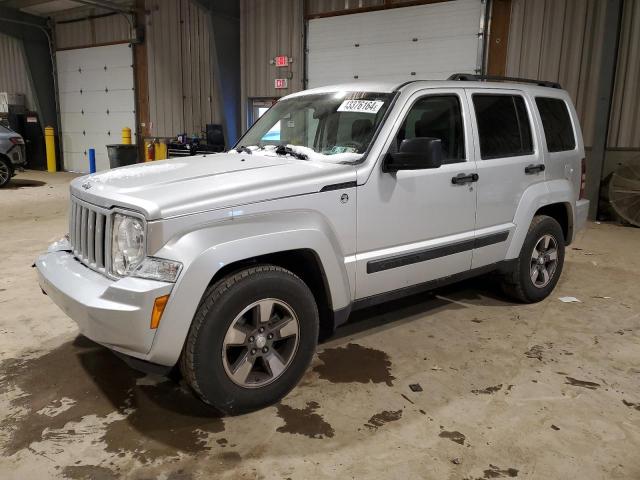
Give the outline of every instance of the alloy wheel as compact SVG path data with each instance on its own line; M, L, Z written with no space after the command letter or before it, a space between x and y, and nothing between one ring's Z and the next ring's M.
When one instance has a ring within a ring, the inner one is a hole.
M262 387L271 383L281 376L291 363L295 355L299 341L300 329L298 318L292 308L283 301L271 297L254 302L237 315L229 327L223 341L222 358L225 371L230 379L236 384L245 388L255 388Z
M538 288L543 288L547 286L553 278L557 268L558 262L558 245L556 239L551 235L545 233L536 243L531 256L530 271L530 275L533 285Z
M4 185L5 184L10 180L11 174L9 168L5 162L1 161L0 162L0 185Z

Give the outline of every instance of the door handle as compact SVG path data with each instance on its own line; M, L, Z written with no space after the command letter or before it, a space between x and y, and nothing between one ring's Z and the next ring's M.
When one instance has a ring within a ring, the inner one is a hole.
M545 171L545 165L543 164L533 165L535 164L531 164L525 167L525 173L528 174L533 174Z
M451 179L452 183L453 184L457 185L461 185L474 182L477 182L479 178L479 175L475 173L471 174L467 174L461 173Z

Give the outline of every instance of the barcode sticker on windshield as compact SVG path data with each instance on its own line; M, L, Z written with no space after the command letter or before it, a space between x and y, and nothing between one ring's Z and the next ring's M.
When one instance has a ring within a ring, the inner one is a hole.
M340 112L352 112L367 113L376 114L380 109L383 106L384 102L379 100L345 100L340 106L337 111Z

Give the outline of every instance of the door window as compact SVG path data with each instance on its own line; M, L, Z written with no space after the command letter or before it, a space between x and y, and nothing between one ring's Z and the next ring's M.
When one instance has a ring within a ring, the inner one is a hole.
M422 137L440 138L443 152L443 163L457 163L465 160L464 134L460 102L457 95L430 95L419 99L411 108L397 134L396 148L400 147L401 140Z
M541 97L536 97L536 102L541 118L546 139L548 151L553 152L567 151L575 149L575 139L569 114L566 103L561 99Z
M521 96L492 94L473 94L473 101L478 128L481 154L482 159L500 158L525 155L533 153L533 149L531 128L524 100Z

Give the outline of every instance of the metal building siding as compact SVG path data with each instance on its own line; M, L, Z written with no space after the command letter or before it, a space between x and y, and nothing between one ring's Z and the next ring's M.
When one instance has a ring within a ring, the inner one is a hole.
M169 137L180 133L199 134L206 129L206 123L219 123L222 116L219 102L214 93L214 80L210 54L210 21L208 13L190 0L147 0L146 7L149 12L146 20L150 119L151 125L150 132L152 136Z
M33 93L29 71L26 61L24 51L24 47L22 41L11 36L0 33L0 63L3 67L0 70L0 92L17 93L25 95L26 107L37 111L37 107Z
M77 48L116 42L125 41L131 38L130 25L123 15L113 14L102 9L90 8L80 8L67 12L63 12L54 16L55 25L56 47L60 49ZM107 16L67 23L58 23L62 21L78 19L92 15L100 15L107 14Z
M640 87L640 1L625 1L624 5L615 80L613 104L612 104L608 142L609 148L640 148Z
M242 100L243 125L246 125L246 113L249 98L262 97L278 97L303 89L304 58L303 51L303 6L300 0L241 0L241 30ZM294 59L289 67L277 68L269 62L277 55L287 55ZM286 78L290 72L289 88L277 91L274 87L274 78Z
M591 145L594 127L597 85L604 25L606 3L596 0L513 0L512 7L507 62L507 75L556 81L560 82L572 97L579 115L586 145Z

